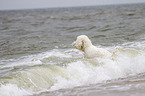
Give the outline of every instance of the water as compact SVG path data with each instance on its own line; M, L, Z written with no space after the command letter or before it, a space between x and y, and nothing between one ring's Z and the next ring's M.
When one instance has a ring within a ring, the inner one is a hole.
M117 96L144 96L145 94L145 33L145 4L135 4L133 5L125 5L89 7L45 9L29 10L0 11L0 96L61 96ZM84 54L80 51L74 48L71 43L76 40L76 37L81 34L85 34L91 39L93 44L97 47L106 49L110 51L113 55L112 59L104 59L98 58L90 59L84 58ZM115 46L120 46L124 48L124 50L114 50Z

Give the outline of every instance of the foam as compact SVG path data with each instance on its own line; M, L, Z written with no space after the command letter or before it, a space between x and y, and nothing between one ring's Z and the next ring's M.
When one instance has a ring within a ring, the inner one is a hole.
M27 96L25 95L29 96L27 95L32 95L32 93L28 91L24 90L26 89L18 88L18 86L14 84L5 84L7 85L2 85L0 88L0 96L25 96L23 95Z
M83 86L87 85L100 83L105 82L109 80L115 80L113 79L123 78L127 77L131 75L136 75L136 74L145 72L145 52L143 51L132 49L126 49L122 51L115 51L115 54L114 59L100 59L102 58L87 59L83 58L83 54L77 50L71 49L67 49L69 50L54 50L35 55L28 56L24 57L19 60L19 64L26 65L31 64L33 64L28 66L37 65L41 65L43 66L29 68L30 69L20 72L16 73L16 74L12 79L8 80L8 84L1 84L0 90L2 95L5 94L7 95L11 93L15 95L17 95L21 96L21 95L37 93L45 91L52 91L61 89L66 88L71 88L79 86ZM14 61L12 64L11 66L19 66L17 65L13 64L14 63L18 63L16 62ZM67 63L64 66L63 63ZM44 66L45 65L50 65L48 66Z

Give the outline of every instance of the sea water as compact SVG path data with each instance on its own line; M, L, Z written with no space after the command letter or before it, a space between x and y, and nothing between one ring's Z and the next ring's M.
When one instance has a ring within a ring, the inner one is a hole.
M111 96L123 96L129 96L127 95L136 96L144 96L145 94L145 33L145 4L135 4L133 5L118 5L86 7L68 8L39 9L35 10L20 10L0 11L0 96L68 96ZM90 59L84 58L84 53L74 48L71 43L76 40L77 36L83 34L87 35L91 40L94 45L99 48L103 48L111 52L112 56L112 59L94 58ZM116 46L120 46L124 49L120 50L115 49Z

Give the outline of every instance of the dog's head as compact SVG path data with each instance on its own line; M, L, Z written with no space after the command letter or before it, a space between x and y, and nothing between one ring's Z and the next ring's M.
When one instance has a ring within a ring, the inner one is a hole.
M84 51L85 48L93 44L91 42L89 39L86 35L81 35L76 38L78 39L71 44L77 49Z

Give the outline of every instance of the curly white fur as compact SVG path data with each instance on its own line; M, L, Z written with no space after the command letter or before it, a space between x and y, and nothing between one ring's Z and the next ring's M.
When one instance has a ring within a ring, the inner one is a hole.
M92 44L91 40L85 35L81 35L76 38L78 39L71 44L77 49L81 50L85 53L85 57L90 58L98 57L103 58L111 58L111 56L112 54L108 51L102 48L98 48L93 45Z

